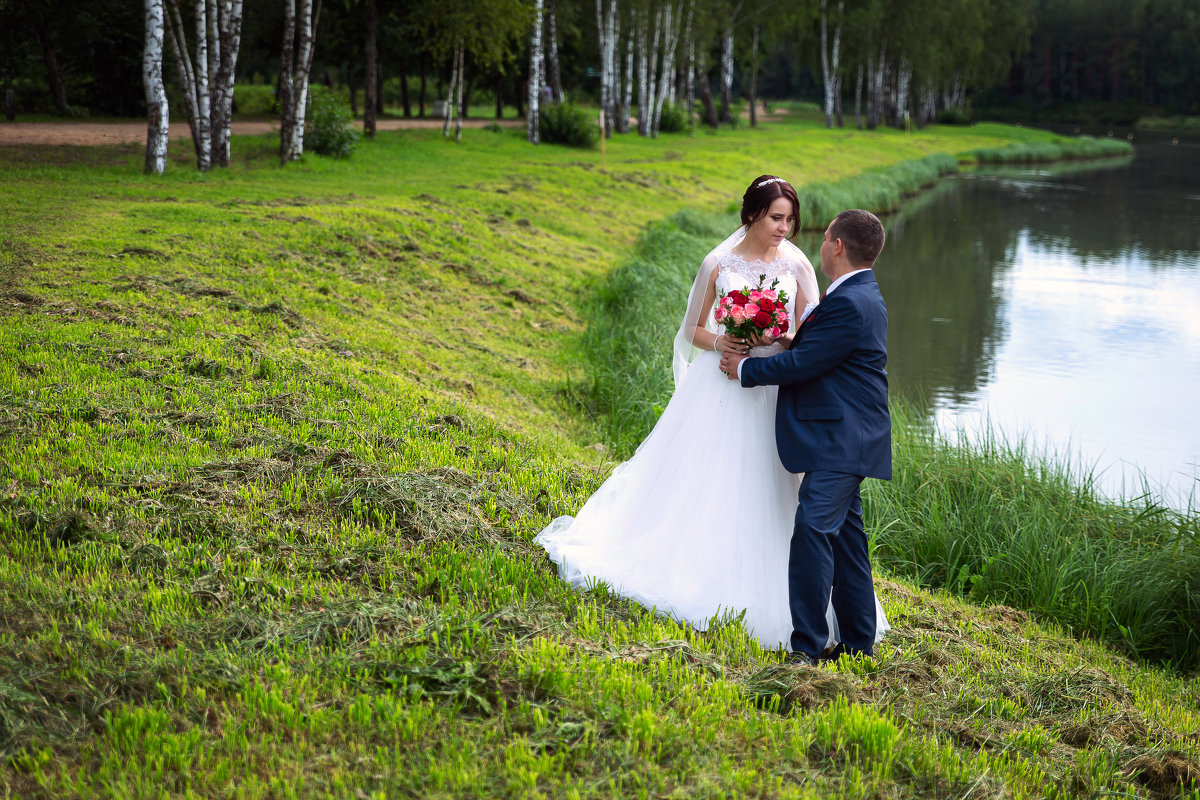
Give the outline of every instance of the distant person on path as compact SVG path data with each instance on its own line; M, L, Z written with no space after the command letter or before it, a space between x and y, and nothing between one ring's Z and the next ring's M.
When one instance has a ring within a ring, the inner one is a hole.
M729 351L722 356L720 370L752 391L768 386L779 386L776 433L780 457L789 471L803 474L788 563L788 578L793 629L790 641L793 659L815 664L822 655L828 640L826 610L831 598L845 652L871 654L878 635L878 614L861 508L860 485L864 477L891 479L891 434L886 367L887 312L872 269L885 241L884 229L875 215L861 209L841 212L826 229L821 250L821 270L832 282L816 308L798 329L788 351L765 358L745 358L744 354Z
M816 272L804 254L787 239L798 229L798 199L792 186L781 178L764 174L751 183L742 199L740 228L704 258L691 290L686 311L675 340L675 391L656 425L630 460L620 465L574 517L558 517L536 537L558 567L562 577L576 587L605 583L615 592L702 630L716 619L740 616L746 631L768 648L786 647L795 640L789 600L788 560L800 480L781 464L775 438L776 386L743 389L727 380L717 369L722 358L784 354L791 337L745 339L724 334L713 310L720 294L757 287L761 275L787 293L787 309L792 321L817 298ZM818 651L836 643L838 627L826 587L823 624L829 635ZM876 602L872 630L879 636L888 626Z

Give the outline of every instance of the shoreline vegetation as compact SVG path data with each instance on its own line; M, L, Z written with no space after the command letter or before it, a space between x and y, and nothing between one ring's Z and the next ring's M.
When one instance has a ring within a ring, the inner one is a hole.
M1090 637L1074 638L1038 606L987 605L1016 559L975 562L966 550L940 568L898 534L955 540L987 520L955 516L960 503L1000 518L1041 496L1024 537L1063 513L1074 487L1042 489L1021 463L933 448L915 433L901 445L934 457L918 476L922 508L895 508L873 493L871 513L897 520L878 537L880 598L895 628L873 658L845 659L827 670L787 666L725 617L699 632L620 599L603 588L571 592L531 539L552 517L576 510L616 465L592 374L588 371L591 306L650 244L684 279L648 263L642 272L681 299L701 254L729 231L728 205L754 173L781 173L805 190L931 156L1056 138L1044 132L993 125L868 133L825 130L814 117L795 114L755 129L611 141L606 174L592 153L525 145L519 131L467 130L458 146L431 132L383 133L347 161L312 159L278 170L275 149L259 137L235 138L231 169L199 176L181 147L162 178L139 175L139 154L113 150L94 158L47 163L0 151L0 316L0 797L619 797L628 796L751 797L1200 797L1200 678L1193 672L1130 659ZM931 570L920 580L955 591L970 586L979 605L908 582L906 560ZM668 338L644 329L629 339L656 353ZM608 355L637 360L644 352L614 338ZM1112 510L1098 506L1085 525L1087 536ZM1147 528L1113 528L1123 538L1147 537ZM1147 556L1146 573L1174 567ZM944 155L913 172L943 169Z

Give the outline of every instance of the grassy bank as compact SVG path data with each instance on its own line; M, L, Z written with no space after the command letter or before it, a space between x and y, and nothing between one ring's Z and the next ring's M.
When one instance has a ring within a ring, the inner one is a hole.
M574 797L657 796L1034 797L1105 793L1169 796L1197 774L1197 680L1137 664L1003 607L981 608L884 578L880 593L895 630L876 657L821 671L784 667L732 625L701 635L603 593L566 591L530 538L551 516L576 510L614 464L589 446L602 435L581 404L589 397L579 349L587 300L645 229L687 205L720 211L760 172L783 173L802 186L840 180L874 167L1040 136L998 127L846 135L795 117L754 130L612 142L603 174L594 155L524 144L517 133L465 132L461 147L426 133L382 134L349 162L312 161L278 170L269 140L235 140L233 169L200 177L181 149L162 179L139 175L137 150L0 152L0 315L0 794L6 797Z
M1121 139L1081 136L1076 138L1058 137L1051 141L1024 142L998 147L979 148L971 154L980 164L1040 163L1072 159L1094 159L1133 155L1133 144Z

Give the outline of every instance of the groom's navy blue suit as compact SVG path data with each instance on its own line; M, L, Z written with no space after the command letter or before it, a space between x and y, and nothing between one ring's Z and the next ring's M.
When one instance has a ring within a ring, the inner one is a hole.
M772 357L747 359L740 364L742 386L779 385L775 432L780 459L789 472L804 473L789 556L789 588L793 629L791 648L818 658L827 642L828 630L825 611L831 595L843 644L852 652L872 653L876 629L875 599L866 538L863 528L859 487L863 477L891 479L891 452L886 365L887 310L871 270L851 275L825 298L797 330L790 350Z

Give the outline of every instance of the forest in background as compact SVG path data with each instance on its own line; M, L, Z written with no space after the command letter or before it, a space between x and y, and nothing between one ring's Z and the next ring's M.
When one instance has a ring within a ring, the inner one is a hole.
M832 125L851 117L865 126L988 118L1134 122L1139 116L1196 114L1200 91L1200 6L1190 0L807 0L656 0L652 2L559 0L327 0L317 4L318 16L311 80L339 87L360 115L366 102L368 28L374 18L377 53L375 112L426 117L447 97L457 62L462 62L462 110L524 116L528 102L534 27L540 28L538 67L548 100L564 98L612 109L619 132L630 107L642 107L647 90L668 102L694 104L696 120L713 124L731 120L731 103L755 97L811 100L824 105ZM147 113L142 73L144 7L138 0L0 0L0 83L5 115L138 116ZM286 10L295 0L244 3L237 83L278 87ZM163 71L170 91L179 92L172 53ZM178 3L187 20L190 1ZM531 24L540 10L542 26Z

